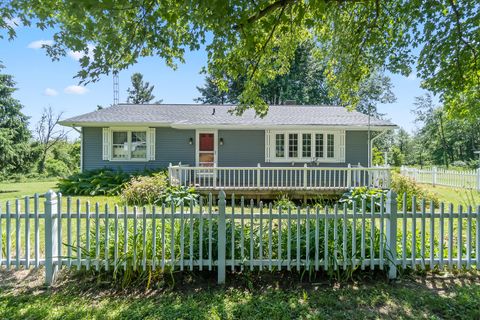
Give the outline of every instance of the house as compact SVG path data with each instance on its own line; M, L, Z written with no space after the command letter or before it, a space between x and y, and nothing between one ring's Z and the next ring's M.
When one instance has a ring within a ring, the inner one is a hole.
M248 110L241 116L232 115L231 110L235 107L230 105L200 105L196 104L160 105L142 105L120 104L61 121L62 125L80 128L82 145L81 158L81 170L89 170L107 167L130 171L165 168L170 167L171 178L179 183L194 184L200 187L211 188L227 187L227 178L237 180L235 184L231 181L232 187L258 188L254 183L267 182L272 183L273 187L281 188L281 181L287 189L299 184L304 188L328 188L317 179L331 179L342 180L341 188L352 186L354 171L369 169L369 129L374 140L379 133L396 128L391 122L369 117L358 112L335 106L299 106L293 105L271 106L267 115L260 119L253 110ZM362 173L366 183L371 183L372 179ZM271 176L262 178L262 174Z

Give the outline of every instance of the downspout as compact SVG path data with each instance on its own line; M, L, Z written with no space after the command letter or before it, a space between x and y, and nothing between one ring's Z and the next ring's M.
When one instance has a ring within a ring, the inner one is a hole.
M80 172L83 172L83 132L82 128L79 129L75 127L71 127L80 134L80 143L81 141L80 150Z
M368 167L371 167L373 163L373 159L372 148L374 141L379 138L386 134L389 130L388 129L383 131L382 132L374 137L370 140L369 141L369 148L368 153L369 151L369 157L368 161L369 163Z

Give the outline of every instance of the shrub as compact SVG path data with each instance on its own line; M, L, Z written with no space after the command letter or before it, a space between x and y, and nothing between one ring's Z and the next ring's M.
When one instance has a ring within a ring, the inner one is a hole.
M120 170L116 171L111 169L100 169L96 170L86 171L72 175L67 178L61 179L57 185L60 192L67 195L89 195L93 196L98 195L119 195L126 182L139 173L127 173Z
M465 161L458 160L456 162L455 160L452 164L452 166L456 167L460 167L463 168L467 167L467 163L463 162Z
M129 182L125 184L121 194L122 199L126 204L133 205L143 205L167 203L173 203L179 207L183 202L185 205L196 204L198 199L195 189L181 186L170 186L166 172L153 174L152 176L141 176L132 178Z
M408 209L412 208L412 197L416 196L418 200L424 199L428 201L433 201L435 206L438 206L439 202L440 202L436 194L435 194L424 187L416 183L414 180L399 174L393 173L392 178L391 189L397 193L397 199L399 208L403 208L403 195L406 194L406 208ZM416 207L419 208L420 206L420 202L417 202Z
M45 163L45 171L48 177L66 177L70 175L72 173L68 166L63 162L59 160L53 159L47 159Z
M343 194L339 201L340 204L346 203L348 208L352 210L354 202L359 211L362 206L363 201L366 201L366 210L372 210L372 199L374 204L375 209L380 208L381 204L381 196L384 195L384 201L386 198L386 194L389 190L378 189L376 188L360 187L350 189L348 192Z
M297 207L293 201L289 198L287 194L280 194L273 203L272 206L275 208L280 208L283 210L294 209L298 208Z

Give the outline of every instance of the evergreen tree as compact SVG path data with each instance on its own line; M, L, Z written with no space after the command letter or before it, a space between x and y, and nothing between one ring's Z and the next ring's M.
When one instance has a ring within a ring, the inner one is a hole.
M28 128L28 117L21 112L22 106L19 101L13 98L13 94L16 89L14 84L16 84L11 75L0 73L0 167L0 171L4 174L15 172L24 172L29 170L33 155L30 148L30 142L31 134ZM5 67L0 64L0 72Z
M127 88L128 95L127 102L135 104L147 104L156 98L152 93L154 89L154 85L150 85L149 81L145 82L143 80L143 75L140 73L135 73L131 76L132 88ZM161 100L155 102L160 103L163 101Z

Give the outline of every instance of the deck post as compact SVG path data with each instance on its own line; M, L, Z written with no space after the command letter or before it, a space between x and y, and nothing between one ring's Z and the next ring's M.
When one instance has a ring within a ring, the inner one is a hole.
M397 204L397 194L392 190L390 190L387 195L386 206L386 218L387 216L386 225L386 248L388 259L388 279L395 279L397 276L397 270L396 266L397 262Z
M351 172L352 174L351 168L351 164L349 163L347 167L347 188L350 189L351 187Z
M476 171L477 175L477 190L480 191L480 169L479 167Z
M58 215L57 196L55 192L50 189L45 195L45 256L45 282L47 286L51 286L55 280L56 276L59 266L54 263L54 254L58 252L58 245L59 245L57 237L58 227Z
M260 172L261 172L259 168L261 167L260 163L257 163L257 171L256 169L257 175L257 180L256 178L257 182L255 183L257 183L256 187L259 188L260 188Z
M303 170L303 186L305 190L307 187L307 165L305 162Z
M217 246L218 250L217 273L217 284L225 284L226 264L226 203L226 196L225 191L221 190L218 196L218 233Z

